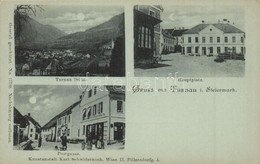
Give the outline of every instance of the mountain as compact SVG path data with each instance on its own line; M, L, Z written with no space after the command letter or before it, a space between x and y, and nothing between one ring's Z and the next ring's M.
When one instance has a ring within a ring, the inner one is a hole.
M15 39L18 40L19 40L20 45L25 46L31 46L37 43L43 43L48 42L63 36L67 34L66 33L51 25L44 25L31 18L28 18L27 21L21 20L21 29L20 34L18 38Z
M120 36L123 37L124 35L124 13L123 13L113 17L109 20L99 25L86 30L82 32L78 32L61 37L57 39L51 43L49 44L53 47L60 47L60 48L64 47L69 48L90 49L99 45L101 45L110 41Z

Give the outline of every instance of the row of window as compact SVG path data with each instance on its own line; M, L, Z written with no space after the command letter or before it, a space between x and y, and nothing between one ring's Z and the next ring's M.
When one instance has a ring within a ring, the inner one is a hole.
M88 92L88 98L92 97L92 93L93 91L94 93L93 94L96 95L97 91L97 87L95 86L93 90L92 92L92 90L91 88Z
M164 43L168 43L173 44L174 42L174 40L172 39L168 39L164 38Z
M165 45L164 48L164 50L170 51L174 51L174 47L173 46L169 46Z
M66 136L70 136L70 129L66 129L62 131L60 128L57 132L57 136L60 137L62 135L63 135L64 132L66 135Z
M60 125L68 123L70 123L70 115L66 116L59 118L57 124Z
M145 48L152 48L152 39L151 41L152 36L151 38L152 33L151 29L147 28L149 27L140 26L138 29L138 47Z
M89 108L84 108L82 114L82 120L85 120L87 118L88 120L91 116L95 116L95 115L103 113L103 102L98 103L100 104L96 104L92 106L87 107ZM117 101L117 112L119 113L123 113L123 101Z
M232 49L231 49L228 47L224 47L226 53L229 52L237 53L236 52L236 47L232 47ZM213 53L214 49L214 47L208 47L209 51L209 53ZM192 52L192 47L187 47L187 53L192 53L191 50ZM221 47L216 47L217 53L221 53ZM199 47L195 47L195 53L199 53ZM205 52L206 52L206 47L202 47L202 53ZM239 52L244 53L244 47L241 47L241 51Z
M214 41L214 37L210 36L209 38L208 36L209 43L213 43ZM232 43L236 43L237 42L236 37L237 36L232 36ZM229 38L227 37L228 36L224 37L224 42L227 43L229 42ZM199 37L195 37L194 40L195 43L199 43ZM217 37L216 38L216 43L220 43L220 39L221 40L219 36ZM202 43L206 43L206 39L207 39L206 37L202 37ZM192 37L188 37L188 43L191 43L192 41ZM244 41L244 37L240 37L240 42L243 43ZM183 39L183 42L185 42L184 40L184 36L182 39Z
M96 104L92 106L87 107L89 108L84 108L83 110L82 119L85 120L85 119L90 117L91 115L95 116L95 115L103 113L103 102L98 103L100 104ZM98 110L97 108L98 105Z

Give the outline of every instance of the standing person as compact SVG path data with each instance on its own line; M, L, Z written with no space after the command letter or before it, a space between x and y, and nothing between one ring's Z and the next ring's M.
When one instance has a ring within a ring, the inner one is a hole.
M62 147L63 150L67 150L67 137L65 133L65 131L61 137L61 141Z
M91 132L88 132L87 139L87 148L88 150L92 150L92 137Z
M42 143L42 138L40 134L38 141L38 147L41 147Z
M97 148L100 149L104 148L103 144L103 140L101 134L98 138L97 143Z

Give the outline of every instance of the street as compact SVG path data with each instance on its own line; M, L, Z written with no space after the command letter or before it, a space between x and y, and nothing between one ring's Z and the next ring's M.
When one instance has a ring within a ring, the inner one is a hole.
M148 77L167 77L171 74L170 76L174 76L175 72L178 72L177 77L239 77L244 76L245 68L245 61L239 60L227 60L224 62L218 63L213 60L217 57L213 56L209 57L205 56L196 56L182 55L179 53L172 53L167 55L162 55L162 61L155 65L151 68L135 68L135 76Z
M121 143L116 143L109 145L105 146L105 148L103 149L96 149L94 145L92 149L93 150L86 150L88 149L82 150L81 147L81 143L74 144L70 143L67 143L67 151L98 151L111 150L115 150L124 149L124 145ZM34 140L32 144L32 146L34 149L35 150L45 150L50 151L48 150L55 151L55 146L60 147L61 147L61 143L59 142L42 142L42 145L39 149L38 145L38 141L36 140ZM19 150L19 146L15 145L14 148L15 150Z

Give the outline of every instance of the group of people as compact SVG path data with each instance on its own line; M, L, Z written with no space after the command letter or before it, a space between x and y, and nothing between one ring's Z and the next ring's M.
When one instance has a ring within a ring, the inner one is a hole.
M83 151L86 147L87 150L92 150L93 148L94 145L96 147L94 148L100 149L104 149L104 142L102 136L99 136L97 140L94 142L96 144L93 144L93 135L90 133L88 133L86 137L85 143L84 141L82 144L82 149Z
M97 149L104 149L104 142L102 136L99 136L97 140L96 140L93 145L93 142L94 140L91 133L88 133L86 137L86 139L83 143L82 141L82 149L83 151L86 147L87 150L92 150L94 146ZM56 145L55 149L62 150L67 150L67 144L68 140L66 134L67 133L63 133L64 134L60 137L61 141L61 145L63 146L58 148Z

